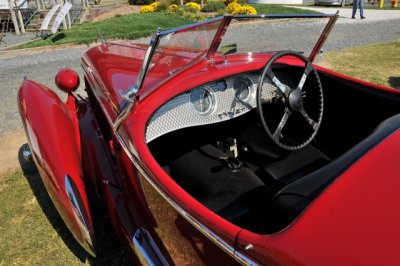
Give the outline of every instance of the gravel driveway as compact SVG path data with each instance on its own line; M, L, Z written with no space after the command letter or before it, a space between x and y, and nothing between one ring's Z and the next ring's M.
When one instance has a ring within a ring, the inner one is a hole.
M82 72L80 68L80 59L82 55L89 47L83 46L70 46L62 48L57 47L34 49L22 51L0 51L0 97L1 101L0 108L0 137L8 133L20 132L22 128L20 120L16 101L18 89L24 76L37 81L49 87L54 88L54 77L57 70L65 67L69 67L77 71L82 76ZM365 10L366 20L355 19L351 19L351 9L340 9L340 17L336 25L324 47L325 51L334 51L349 47L373 43L380 43L400 39L400 15L399 11L386 10ZM334 13L337 9L327 8L319 8L317 9L327 13ZM299 36L302 36L302 29L300 26L296 31Z

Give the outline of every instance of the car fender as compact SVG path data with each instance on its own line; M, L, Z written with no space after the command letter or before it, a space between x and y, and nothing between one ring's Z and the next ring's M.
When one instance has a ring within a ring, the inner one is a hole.
M91 255L95 257L94 246L94 233L92 220L82 172L81 147L77 115L74 97L70 93L66 103L62 102L58 96L50 89L31 80L25 80L21 86L18 95L19 110L28 140L29 147L44 184L56 208L67 226L81 246Z

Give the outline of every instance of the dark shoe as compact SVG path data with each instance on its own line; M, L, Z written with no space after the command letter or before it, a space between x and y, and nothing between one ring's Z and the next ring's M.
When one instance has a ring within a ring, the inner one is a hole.
M355 19L355 16L352 16L352 19Z
M361 16L361 19L365 19L367 17Z

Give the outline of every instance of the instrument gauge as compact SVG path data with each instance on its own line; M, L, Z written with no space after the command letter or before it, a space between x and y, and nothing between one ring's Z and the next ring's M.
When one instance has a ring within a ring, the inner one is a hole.
M247 76L240 76L235 80L233 84L233 88L235 92L235 98L243 102L249 102L253 99L255 92L254 85L251 79Z
M198 114L203 115L207 115L211 113L215 108L216 101L215 100L214 94L210 91L206 89L202 88L198 88L191 91L190 96L190 101L194 109Z

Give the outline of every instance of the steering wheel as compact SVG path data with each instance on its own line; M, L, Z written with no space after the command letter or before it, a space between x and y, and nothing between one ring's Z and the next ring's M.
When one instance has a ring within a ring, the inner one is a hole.
M270 139L279 147L285 150L290 151L298 150L309 144L314 138L320 126L323 112L323 93L321 83L317 72L308 58L297 52L291 51L282 51L271 57L265 66L260 77L257 89L257 111L262 125ZM294 62L290 65L284 62Z

